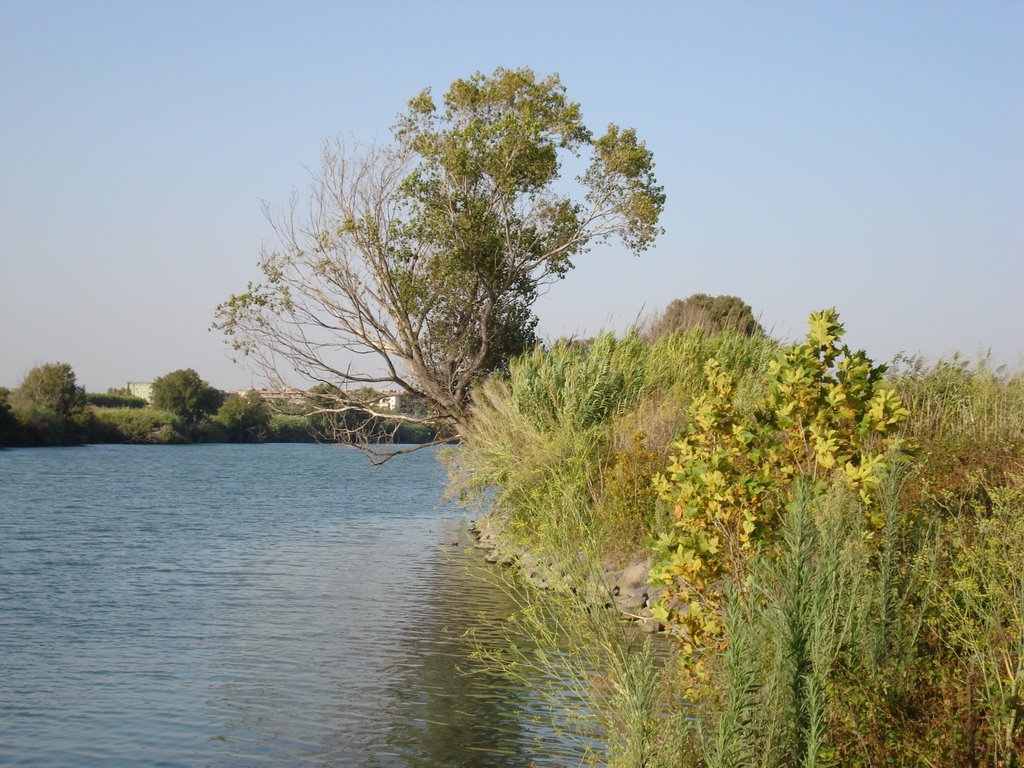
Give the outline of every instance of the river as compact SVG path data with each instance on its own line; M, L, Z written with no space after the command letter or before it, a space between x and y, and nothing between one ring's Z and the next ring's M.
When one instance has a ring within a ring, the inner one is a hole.
M503 621L513 608L507 596L480 575L481 559L466 536L464 512L441 501L445 474L433 451L421 451L374 468L352 450L329 445L275 445L114 446L0 451L0 766L479 766L576 765L572 744L558 737L547 724L536 690L509 681L472 661L469 631L490 648L507 642Z

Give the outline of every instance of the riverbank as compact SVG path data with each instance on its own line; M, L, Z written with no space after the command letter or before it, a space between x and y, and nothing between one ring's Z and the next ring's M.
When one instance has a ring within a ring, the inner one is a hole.
M521 579L536 588L584 594L590 603L608 610L614 609L622 618L631 622L642 632L653 633L664 631L665 626L653 616L652 607L660 598L663 589L648 584L652 564L651 557L634 558L626 567L603 566L600 578L592 577L581 585L579 575L553 555L538 554L506 534L500 516L489 512L469 522L469 528L478 548L486 551L485 560L490 563L512 568Z
M652 677L625 662L638 645L603 628L610 678L596 683L607 729L630 743L610 746L606 765L692 767L793 765L829 761L846 766L1015 765L1024 750L1024 574L1024 376L955 358L929 366L912 360L891 371L841 344L843 329L832 310L814 314L807 340L786 347L770 339L689 333L646 344L637 337L600 336L586 345L564 345L534 352L476 389L476 410L452 470L457 490L486 500L497 512L477 520L478 542L491 561L508 566L539 586L584 594L584 611L570 601L538 598L563 637L583 648L595 630L585 606L596 602L665 626L674 638L675 676ZM660 603L649 590L648 577L671 590ZM659 552L652 575L639 553ZM622 724L623 712L641 711L630 731ZM586 668L580 667L579 690L594 686Z

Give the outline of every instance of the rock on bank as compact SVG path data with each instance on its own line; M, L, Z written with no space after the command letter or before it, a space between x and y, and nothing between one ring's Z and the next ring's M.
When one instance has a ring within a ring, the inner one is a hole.
M487 562L515 568L520 576L540 589L567 589L576 592L579 588L566 568L552 556L540 556L514 543L504 531L503 521L497 515L487 514L470 523L470 529L476 540L476 547L488 551L484 558ZM658 601L661 590L646 583L652 564L650 559L632 561L626 568L604 568L603 581L596 579L585 585L586 594L606 608L615 608L623 617L635 622L639 629L645 632L660 632L665 628L652 617L651 606Z

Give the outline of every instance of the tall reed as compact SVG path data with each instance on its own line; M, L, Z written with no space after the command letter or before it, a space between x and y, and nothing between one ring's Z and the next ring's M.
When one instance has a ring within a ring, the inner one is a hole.
M606 494L606 481L615 464L640 469L638 462L622 461L619 455L631 449L637 437L658 456L655 465L663 465L670 441L682 427L687 402L706 386L702 371L705 361L715 355L734 370L742 392L753 392L763 381L762 374L778 345L768 339L724 332L710 338L697 331L666 337L650 347L642 344L633 332L620 339L603 333L586 345L559 344L549 350L538 350L511 363L508 375L489 378L476 391L473 418L452 463L453 489L460 494L491 494L495 512L505 517L511 529L539 544L561 526L563 500L567 492L579 501L591 537L607 548L640 548L642 541L621 542L623 532L636 529L635 520L645 512L622 504L622 499ZM648 484L650 472L646 470L635 482Z
M650 636L643 636L612 609L613 595L594 540L587 536L588 512L579 505L579 499L571 494L564 496L562 523L546 540L557 564L559 587L541 591L515 578L515 572L506 572L505 588L519 607L508 623L509 637L526 636L530 644L509 643L502 654L492 652L479 656L491 669L537 689L536 680L548 681L539 690L557 733L570 737L577 744L580 764L605 765L614 768L668 768L672 763L664 744L670 739L669 724L675 722L666 717L662 662L655 658Z
M910 359L897 366L890 378L912 415L904 427L906 435L921 439L970 438L981 441L1024 441L1024 374L993 367L991 361L984 357L974 363L956 354L928 367L919 359Z
M761 398L767 364L780 347L766 338L694 332L643 344L635 337L600 336L588 344L559 345L512 362L508 375L492 377L477 389L474 418L452 462L454 490L485 500L520 542L564 565L569 589L528 593L518 619L539 644L537 654L502 660L513 674L525 664L564 681L571 702L551 700L562 726L577 733L586 761L630 768L673 766L961 766L1018 767L1024 748L1024 601L1021 473L1024 469L1024 377L954 358L929 368L918 363L894 371L889 378L911 413L902 433L912 451L905 462L893 462L871 508L837 485L822 496L804 486L777 502L779 533L763 543L744 579L726 589L722 645L706 650L708 675L699 702L685 701L669 664L652 663L649 647L602 606L610 601L604 567L620 551L637 556L671 521L671 511L645 491L650 473L665 466L668 446L686 424L688 403L704 390L704 362L714 356L736 381L737 411L752 410Z

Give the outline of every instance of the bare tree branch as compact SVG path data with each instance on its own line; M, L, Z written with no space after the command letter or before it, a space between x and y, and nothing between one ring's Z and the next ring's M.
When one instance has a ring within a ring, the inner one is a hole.
M616 235L640 252L654 239L664 196L654 181L651 156L633 132L612 127L596 141L580 121L579 106L567 100L557 75L540 80L529 70L500 70L453 83L441 114L426 91L413 100L395 127L396 144L347 147L340 139L327 143L304 207L295 193L283 212L263 207L274 234L274 246L264 249L260 263L263 281L219 306L215 326L227 332L233 345L267 380L283 386L294 373L319 385L311 400L313 411L338 436L366 444L371 433L379 438L382 425L420 424L436 429L437 442L456 438L468 419L473 387L480 378L535 343L532 306L540 292L567 273L574 257ZM578 180L584 192L577 200L555 192L552 184L559 176L559 152L577 155L582 147L594 151L591 166ZM378 407L367 388L384 387L417 399L423 409L415 413L395 413Z

